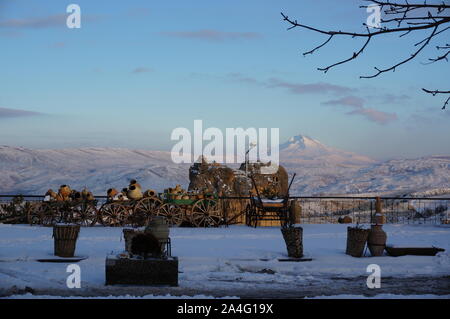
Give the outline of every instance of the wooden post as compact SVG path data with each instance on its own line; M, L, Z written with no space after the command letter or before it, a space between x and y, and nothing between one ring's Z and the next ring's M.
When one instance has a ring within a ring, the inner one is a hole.
M380 197L376 197L376 213L378 213L382 214L382 204L381 199Z
M385 223L385 217L382 210L382 201L380 197L376 197L376 204L375 215L373 221L373 223L377 225L381 225Z
M303 257L303 231L302 227L282 227L281 230L286 246L288 252L288 256L292 258L299 258Z

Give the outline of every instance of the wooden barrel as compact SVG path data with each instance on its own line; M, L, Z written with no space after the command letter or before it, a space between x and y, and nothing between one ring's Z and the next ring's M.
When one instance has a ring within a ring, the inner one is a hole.
M73 257L75 252L76 244L76 240L77 240L80 228L80 225L56 225L53 227L54 249L54 255L62 257Z
M363 255L365 246L369 235L370 229L364 229L353 227L347 227L347 241L346 254L350 255L354 257L360 257Z

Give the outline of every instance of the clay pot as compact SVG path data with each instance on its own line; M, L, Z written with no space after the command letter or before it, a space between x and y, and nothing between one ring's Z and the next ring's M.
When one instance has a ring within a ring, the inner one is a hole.
M139 200L143 198L143 193L142 195L141 189L134 185L132 185L131 187L130 185L127 195L127 197L134 200Z
M58 196L58 194L51 189L49 189L45 195L45 196L49 196L53 199L56 200Z
M93 192L91 192L86 188L84 188L81 193L83 199L86 200L91 201L95 199L92 193Z
M155 197L157 193L155 192L157 191L151 190L146 190L148 191L144 192L143 196L146 197Z
M71 198L74 200L78 200L78 201L82 199L82 195L81 192L73 191L71 195Z
M129 187L134 186L137 188L140 188L138 189L142 190L142 188L140 184L135 180L131 180L129 186Z
M111 198L112 198L118 194L118 191L114 188L110 189L107 192L107 196Z
M344 224L348 224L352 223L352 218L350 216L346 216L342 217L342 216L338 218L338 223Z
M368 238L368 246L372 256L382 256L385 248L386 246L387 235L386 234L383 230L381 225L372 225L371 228Z
M65 185L62 185L59 190L59 194L64 198L68 198L70 195L72 191L69 186Z

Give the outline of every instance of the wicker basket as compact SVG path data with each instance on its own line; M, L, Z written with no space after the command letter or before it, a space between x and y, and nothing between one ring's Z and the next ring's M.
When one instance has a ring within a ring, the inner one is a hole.
M53 227L54 249L54 255L61 257L73 257L75 251L76 245L76 241L78 237L80 226L78 225L56 225Z
M362 257L366 243L367 242L370 230L368 229L364 229L356 227L347 227L347 241L346 254L350 255L354 257Z

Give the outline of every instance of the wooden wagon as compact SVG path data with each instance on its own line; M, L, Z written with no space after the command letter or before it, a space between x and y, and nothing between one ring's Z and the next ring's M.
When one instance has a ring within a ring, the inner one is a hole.
M217 227L224 223L223 213L220 207L217 195L213 194L173 194L165 193L160 195L164 203L159 208L156 215L166 217L170 224L170 225L179 226L184 223L197 227Z
M223 221L222 212L219 208L217 196L212 194L178 194L162 193L149 197L143 198L139 200L109 201L102 205L98 212L98 222L106 226L123 226L127 225L134 226L144 226L154 216L165 216L170 226L179 226L183 224L198 227L218 227Z
M158 208L163 204L162 200L156 196L147 197L137 200L108 201L101 206L98 211L97 218L99 223L105 226L124 226L129 225L138 227L143 226L154 216L157 215Z
M83 200L60 201L48 201L36 202L32 204L31 209L28 210L28 223L33 224L40 224L46 226L50 226L59 223L71 223L83 226L91 226L96 224L98 219L97 200Z
M289 204L289 190L296 175L294 174L289 185L287 193L284 197L280 198L263 198L260 194L255 180L252 175L251 178L257 196L250 196L250 202L247 206L245 211L246 217L246 225L257 228L259 221L280 221L281 225L286 225L290 223L291 219L289 212L290 207Z
M194 227L216 227L222 224L224 220L222 215L217 196L213 194L178 194L162 193L136 200L113 200L109 199L99 207L97 200L42 201L33 203L27 214L29 224L38 224L49 226L59 223L71 223L83 226L92 226L97 224L120 227L127 226L137 227L146 225L153 216L165 216L171 226L179 226L183 223Z

